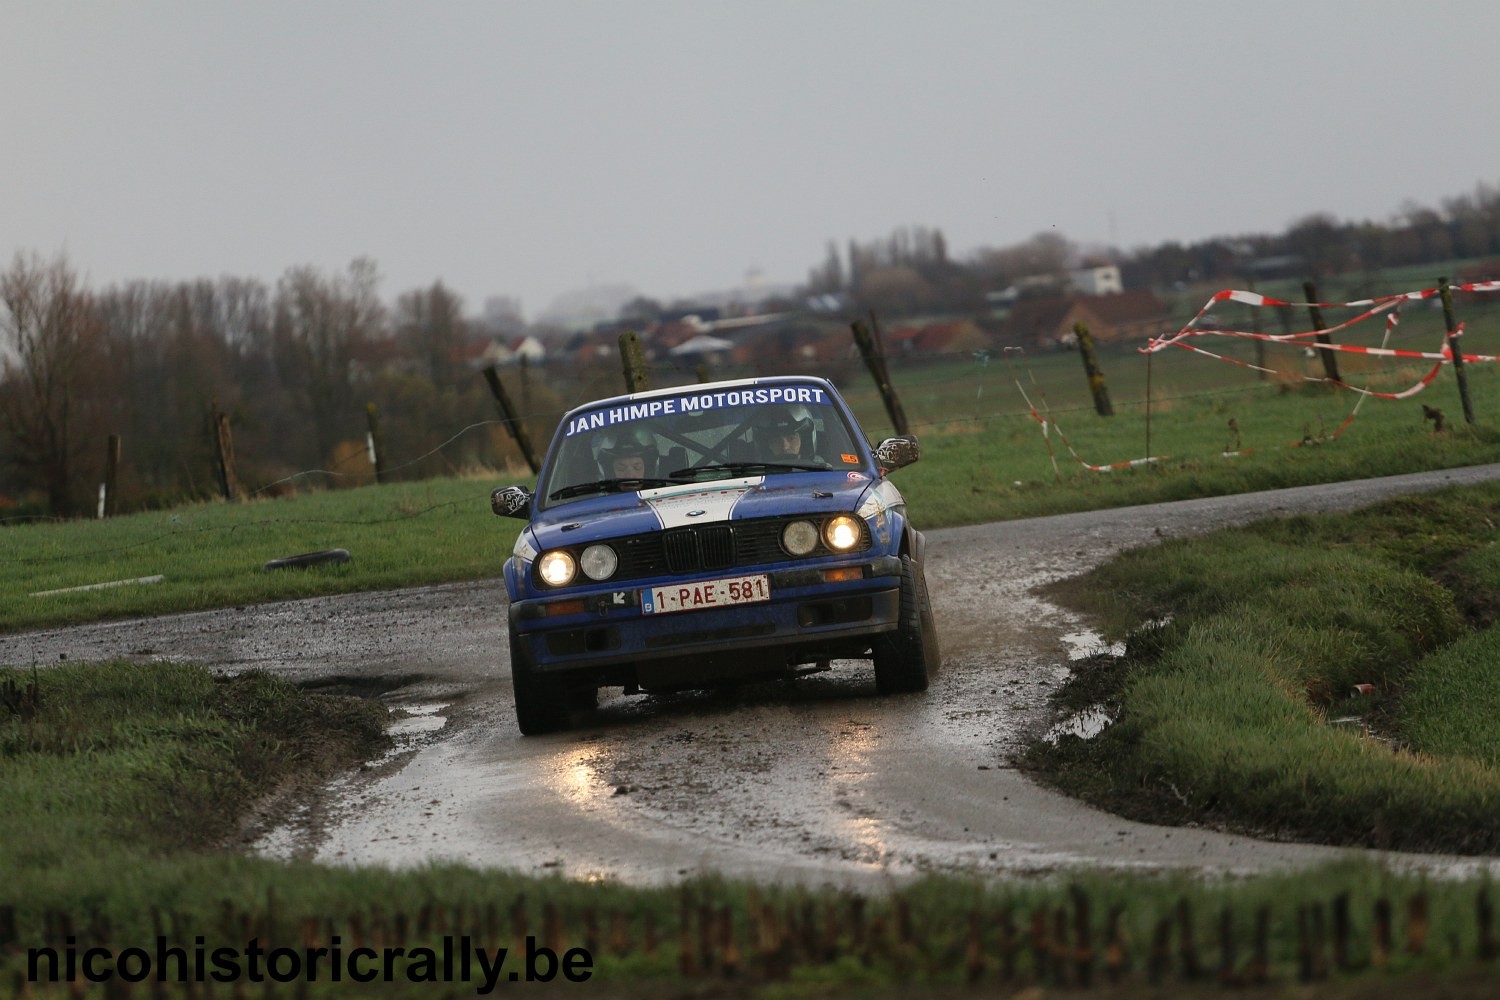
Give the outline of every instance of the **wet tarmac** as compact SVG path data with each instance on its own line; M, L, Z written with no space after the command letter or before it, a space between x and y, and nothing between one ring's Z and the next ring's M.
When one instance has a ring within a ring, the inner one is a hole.
M931 871L995 877L1049 873L1076 866L1246 874L1320 862L1358 852L1127 822L1034 785L1008 763L1023 743L1058 726L1047 701L1077 657L1102 648L1086 621L1035 596L1035 586L1080 572L1125 548L1265 516L1352 508L1389 495L1500 477L1500 465L928 532L928 574L943 651L943 669L925 694L878 698L868 663L836 662L828 673L721 693L630 698L606 689L597 710L577 714L573 731L548 737L520 737L510 699L504 592L498 581L329 598L0 637L0 664L21 665L83 659L190 660L229 670L263 668L313 683L379 691L394 711L395 750L332 784L317 800L298 803L248 847L271 856L313 858L332 863L407 866L442 860L583 878L654 884L708 872L778 881L874 887ZM1436 872L1485 862L1386 855Z

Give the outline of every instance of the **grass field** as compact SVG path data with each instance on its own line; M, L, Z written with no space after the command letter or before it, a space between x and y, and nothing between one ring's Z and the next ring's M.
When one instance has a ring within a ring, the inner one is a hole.
M241 954L252 938L262 950L341 947L402 948L391 985L331 981L327 960L319 982L253 985L261 996L432 996L438 968L421 957L466 934L477 947L511 947L514 970L526 950L587 951L589 980L605 993L630 996L805 996L1010 995L1020 988L1120 981L1119 996L1231 983L1281 990L1304 978L1337 995L1394 996L1438 982L1460 997L1485 984L1482 884L1398 874L1371 864L1348 864L1245 882L1079 872L1007 883L931 878L866 898L846 891L758 886L709 878L676 887L639 888L442 865L404 871L338 868L241 857L224 849L254 796L371 754L380 744L379 710L369 702L310 693L257 673L219 679L194 666L71 665L5 676L35 691L0 708L0 779L8 804L0 818L0 934L0 974L17 984L27 973L27 949L51 947L62 969L67 950L139 948L150 957L161 947ZM152 996L203 996L203 986L148 984ZM61 983L19 995L78 996ZM483 984L459 982L440 995L469 995ZM242 966L234 982L234 996L250 984Z

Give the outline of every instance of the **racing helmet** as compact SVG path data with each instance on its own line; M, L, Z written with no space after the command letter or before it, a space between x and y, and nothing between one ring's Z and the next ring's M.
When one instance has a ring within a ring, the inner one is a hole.
M802 445L804 450L810 446L810 435L814 428L814 420L805 405L779 405L766 408L756 416L752 424L753 439L757 445L765 446L775 439L796 433L803 435Z
M639 457L644 460L644 477L654 477L657 473L659 452L654 436L644 428L637 427L629 429L610 429L600 433L593 443L595 458L603 478L616 478L614 463L620 459Z

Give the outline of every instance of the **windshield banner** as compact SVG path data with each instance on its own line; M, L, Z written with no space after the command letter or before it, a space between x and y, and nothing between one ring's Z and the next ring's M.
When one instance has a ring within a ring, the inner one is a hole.
M681 413L694 413L717 408L753 405L802 403L816 405L831 405L831 400L822 389L804 386L773 386L680 395L633 402L577 415L569 421L565 436L640 420Z

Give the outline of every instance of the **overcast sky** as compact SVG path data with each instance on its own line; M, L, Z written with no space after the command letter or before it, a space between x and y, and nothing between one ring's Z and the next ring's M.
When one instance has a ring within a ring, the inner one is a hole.
M632 0L504 2L0 0L0 253L63 254L96 290L134 278L277 277L296 264L340 272L358 255L377 261L385 299L440 279L476 313L490 295L516 296L531 319L561 293L595 284L628 284L660 300L738 286L754 268L770 283L801 283L832 241L881 239L903 225L941 228L955 257L1054 230L1077 242L1135 246L1248 232L1277 232L1309 213L1385 221L1409 199L1430 206L1500 180L1500 4L1492 0L1188 0L969 2L950 0Z

